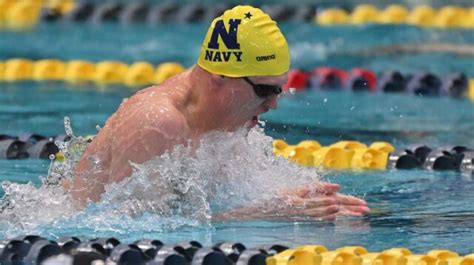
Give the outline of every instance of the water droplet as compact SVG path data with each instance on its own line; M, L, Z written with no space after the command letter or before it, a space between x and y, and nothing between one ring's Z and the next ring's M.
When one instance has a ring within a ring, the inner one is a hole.
M323 101L325 103L327 103L328 99L326 98L324 98Z
M67 136L71 137L75 136L73 134L73 131L71 127L71 122L69 117L67 116L65 116L64 119L64 123L65 131Z
M355 109L355 106L352 106L350 109L351 111Z
M296 93L296 89L292 87L290 88L288 89L290 90L288 90L291 95L297 94Z

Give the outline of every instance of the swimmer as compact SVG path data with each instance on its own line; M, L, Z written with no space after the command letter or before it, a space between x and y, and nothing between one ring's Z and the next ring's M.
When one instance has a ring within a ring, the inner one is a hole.
M212 22L203 42L197 65L157 86L152 86L139 91L129 99L123 102L119 108L109 119L89 146L76 166L73 180L64 186L71 191L74 199L83 206L89 201L99 201L107 184L120 181L130 176L132 172L131 163L142 164L180 144L197 143L202 136L213 131L234 131L245 126L249 128L257 126L259 115L277 107L278 96L282 91L281 86L287 82L290 63L289 49L285 38L273 20L259 9L249 6L237 6L227 11ZM291 206L282 214L280 205L274 213L267 208L264 212L256 206L250 206L238 209L216 216L216 219L239 219L280 217L284 216L321 219L333 219L339 214L355 216L365 215L370 211L365 201L354 197L339 194L339 185L320 182L300 187L279 191L278 197Z

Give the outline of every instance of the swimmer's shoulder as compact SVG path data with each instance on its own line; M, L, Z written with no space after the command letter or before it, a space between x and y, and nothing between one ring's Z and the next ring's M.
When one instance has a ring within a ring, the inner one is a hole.
M186 135L189 131L189 126L187 121L185 117L181 111L176 107L175 103L170 100L161 102L163 103L158 105L158 104L153 106L153 111L154 117L150 117L149 123L153 125L158 128L163 129L169 133L176 135Z
M177 108L175 104L171 99L164 97L157 97L152 100L147 101L138 103L139 107L135 108L131 108L127 111L125 111L125 116L129 116L128 119L131 123L130 125L134 127L138 130L147 130L152 133L157 132L168 138L171 137L178 137L176 138L186 137L189 131L189 127L186 119L181 111ZM130 115L126 115L128 111Z

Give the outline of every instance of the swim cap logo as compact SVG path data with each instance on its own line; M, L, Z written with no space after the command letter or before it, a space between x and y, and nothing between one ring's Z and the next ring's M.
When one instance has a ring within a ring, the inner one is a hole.
M240 45L237 40L237 33L238 27L241 23L241 19L229 19L229 31L226 30L223 20L217 21L215 25L209 42L208 43L208 50L205 51L205 60L216 62L227 62L234 58L236 62L241 62L241 58L242 52L240 49ZM240 51L219 51L218 50L220 46L218 41L219 35L227 49L232 50L238 50ZM209 49L214 49L218 51L211 50Z

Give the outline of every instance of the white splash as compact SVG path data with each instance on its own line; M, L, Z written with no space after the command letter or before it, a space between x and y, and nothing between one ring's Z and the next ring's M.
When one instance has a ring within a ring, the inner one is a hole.
M0 201L0 231L4 230L6 235L20 231L32 231L40 225L53 223L60 218L66 218L71 216L76 213L70 195L60 185L61 179L68 178L72 178L73 169L87 145L88 141L84 138L74 136L71 126L69 118L65 117L64 122L66 134L70 137L70 140L65 142L57 141L55 143L64 155L66 162L52 161L48 173L48 177L42 177L42 185L37 188L32 183L22 184L5 181L1 183L2 187L5 192L5 196ZM0 232L0 239L3 234Z
M37 188L30 184L3 183L6 194L3 202L6 206L0 212L0 232L0 238L22 231L34 232L38 226L45 225L59 229L89 228L94 231L112 231L124 233L132 228L145 230L151 226L158 231L186 226L209 224L213 214L237 207L253 205L274 198L278 189L285 187L295 186L319 179L315 169L299 167L282 158L276 158L272 153L272 138L265 135L261 129L255 128L249 131L245 129L234 132L218 132L210 133L202 139L198 148L194 150L190 147L178 146L171 151L142 164L133 164L133 174L119 183L114 183L106 186L106 192L99 203L93 203L84 211L78 212L74 209L70 195L59 184L63 178L72 178L72 172L87 144L87 139L74 136L68 119L65 119L66 131L71 138L69 142L57 143L61 150L65 155L65 162L52 162L48 177L44 179L42 187Z
M143 212L156 212L163 216L169 216L180 215L203 221L210 220L213 212L219 212L235 207L252 205L275 197L278 189L306 183L317 179L317 175L314 170L298 167L283 159L275 158L272 153L271 146L272 138L265 135L258 129L254 129L249 132L243 129L237 132L217 132L209 134L203 138L198 149L194 151L190 147L178 146L173 150L140 165L134 165L134 171L131 177L119 183L109 185L101 203L105 205L113 205L113 210L121 214L128 214L137 215Z
M61 141L55 141L55 143L58 147L60 151L64 156L64 160L54 160L56 157L52 157L53 159L46 178L43 179L43 184L48 185L59 185L61 179L73 179L73 174L74 168L81 158L89 142L91 142L91 139L79 136L75 136L73 131L69 117L65 117L64 120L65 131L67 136L68 136L69 140L63 142ZM101 127L97 126L97 130L99 131Z

